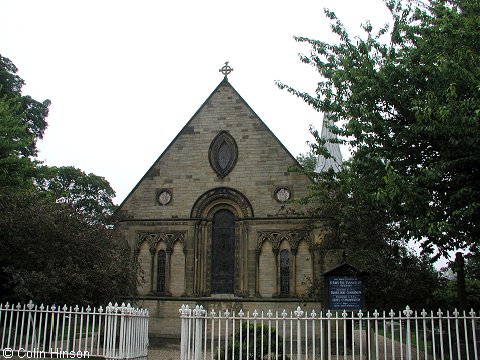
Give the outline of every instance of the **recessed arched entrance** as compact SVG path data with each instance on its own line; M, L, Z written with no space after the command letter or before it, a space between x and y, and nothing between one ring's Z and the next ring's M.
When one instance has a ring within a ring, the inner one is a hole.
M195 264L194 277L194 294L205 296L216 294L232 294L238 296L244 296L248 291L248 283L247 269L248 253L247 249L248 239L247 226L244 219L253 217L253 210L247 198L237 190L222 187L209 190L200 196L192 208L191 217L197 220L194 237Z

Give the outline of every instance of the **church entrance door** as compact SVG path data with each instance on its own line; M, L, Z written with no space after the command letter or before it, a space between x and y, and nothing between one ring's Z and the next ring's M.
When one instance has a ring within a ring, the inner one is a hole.
M235 218L232 212L228 210L220 210L213 215L212 243L211 278L211 288L213 294L228 294L234 292L234 268L235 240Z

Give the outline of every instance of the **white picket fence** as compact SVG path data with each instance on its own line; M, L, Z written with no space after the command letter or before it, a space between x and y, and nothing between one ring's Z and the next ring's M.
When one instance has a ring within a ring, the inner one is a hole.
M0 357L9 358L13 356L23 358L88 358L92 356L110 359L146 359L148 350L148 310L133 308L130 304L114 305L110 304L104 308L78 307L64 307L37 305L31 301L27 304L21 305L0 304Z
M348 359L355 360L378 360L397 359L438 360L455 359L478 360L479 334L479 317L473 310L469 312L413 311L407 306L404 311L377 312L349 312L325 311L305 313L299 306L295 311L271 312L231 312L227 310L221 312L207 311L200 305L192 309L185 305L180 309L181 323L181 360L272 359L307 360L311 359L330 360Z

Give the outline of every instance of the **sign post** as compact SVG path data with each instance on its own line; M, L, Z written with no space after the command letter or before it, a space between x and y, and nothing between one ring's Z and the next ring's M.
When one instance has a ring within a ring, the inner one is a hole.
M332 275L327 278L328 286L327 285L328 293L328 308L331 310L345 310L347 311L365 309L364 296L364 276L348 275Z
M345 263L323 274L324 279L325 301L326 306L329 310L338 311L344 311L351 312L365 309L365 280L368 273L360 272L357 268ZM345 324L346 328L346 340L348 348L351 349L353 329L351 320L347 320Z

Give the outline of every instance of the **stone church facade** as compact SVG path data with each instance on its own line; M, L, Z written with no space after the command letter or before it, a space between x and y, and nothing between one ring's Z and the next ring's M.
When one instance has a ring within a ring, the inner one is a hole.
M322 228L300 213L301 207L290 202L307 195L311 180L306 176L288 171L289 166L298 166L297 161L281 143L231 85L226 76L146 173L120 206L118 213L120 219L119 225L140 265L139 305L150 309L152 336L178 336L180 329L178 310L182 304L201 304L206 308L237 310L270 309L275 310L292 309L300 303L299 297L306 289L305 278L315 278L340 263L339 250L325 244ZM322 304L310 303L317 308Z

